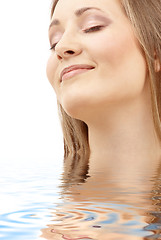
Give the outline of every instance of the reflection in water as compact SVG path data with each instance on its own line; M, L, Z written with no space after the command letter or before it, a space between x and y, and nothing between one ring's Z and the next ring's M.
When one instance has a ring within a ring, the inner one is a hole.
M61 198L63 199L63 203L58 205L56 209L53 209L53 224L42 230L42 237L46 239L66 239L70 240L81 239L105 240L110 239L122 240L139 239L161 239L161 213L160 209L161 203L161 189L160 167L158 167L152 171L146 168L145 171L135 173L135 177L130 177L134 174L130 171L125 173L124 171L121 172L114 170L111 165L108 171L100 168L99 171L95 171L89 177L88 173L85 177L72 176L72 173L67 176L64 172L62 181L61 192Z
M60 202L59 196L58 192L59 192L58 186L60 183L59 178L62 168L60 163L60 159L44 159L40 160L34 159L32 161L29 159L26 161L22 159L17 161L13 159L9 160L5 160L1 159L0 174L0 240L38 240L41 233L40 229L44 228L46 225L51 223L50 220L52 218L52 214L50 212L51 207L56 207L56 203ZM53 175L53 169L55 170Z

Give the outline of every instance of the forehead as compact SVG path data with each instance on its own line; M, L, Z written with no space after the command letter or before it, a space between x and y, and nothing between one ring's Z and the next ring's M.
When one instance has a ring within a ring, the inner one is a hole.
M119 15L117 14L121 11L121 7L120 0L58 0L58 1L54 10L52 18L64 18L73 15L74 17L74 12L79 9L86 7L94 7L99 8L103 10L108 12L112 12L115 15Z

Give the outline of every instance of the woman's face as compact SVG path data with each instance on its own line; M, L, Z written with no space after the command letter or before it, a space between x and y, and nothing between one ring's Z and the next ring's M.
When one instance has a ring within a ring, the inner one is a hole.
M50 43L52 48L50 57L47 66L47 76L56 93L58 100L64 109L70 116L83 120L110 106L124 104L142 96L144 91L147 70L145 61L137 40L132 29L131 24L125 15L121 7L119 0L63 0L59 0L57 4L51 21L51 25L49 29L49 35Z

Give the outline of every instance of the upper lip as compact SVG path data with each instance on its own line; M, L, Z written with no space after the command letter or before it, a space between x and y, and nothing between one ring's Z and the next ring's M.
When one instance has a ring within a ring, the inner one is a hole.
M90 65L82 64L78 64L80 65L72 65L63 69L60 75L60 81L62 81L62 79L63 75L71 71L79 69L93 69L94 67Z

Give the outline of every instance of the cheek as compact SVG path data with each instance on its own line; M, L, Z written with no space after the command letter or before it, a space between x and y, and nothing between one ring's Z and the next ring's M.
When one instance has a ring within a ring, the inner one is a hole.
M93 59L97 59L95 60L98 61L98 65L100 63L104 63L108 66L120 66L124 60L128 60L129 59L127 58L132 56L134 51L138 51L137 47L136 46L136 41L133 35L126 30L122 29L121 33L118 29L113 30L115 31L110 31L110 30L101 35L98 35L94 41L92 41L92 45L90 41L90 47L91 51L93 54Z
M99 76L103 79L105 79L108 83L107 79L113 79L118 85L123 83L126 84L134 84L134 85L138 84L138 87L142 87L144 83L147 69L145 60L143 56L137 40L134 36L132 32L128 30L122 30L122 32L118 31L110 32L97 39L95 42L96 49L92 44L91 47L91 51L94 60L95 58L98 65L99 71Z
M56 83L55 78L56 80L55 76L57 67L57 65L54 60L54 57L51 55L48 60L46 68L46 72L48 79L50 83L56 92Z
M146 67L146 63L138 43L135 37L130 33L126 31L122 32L122 35L118 30L114 32L109 32L105 35L97 39L94 44L90 46L90 53L93 59L96 63L98 67L96 74L95 87L97 84L97 97L98 103L100 99L100 101L109 103L114 101L119 103L121 100L125 100L137 98L143 91L146 79L147 68Z

